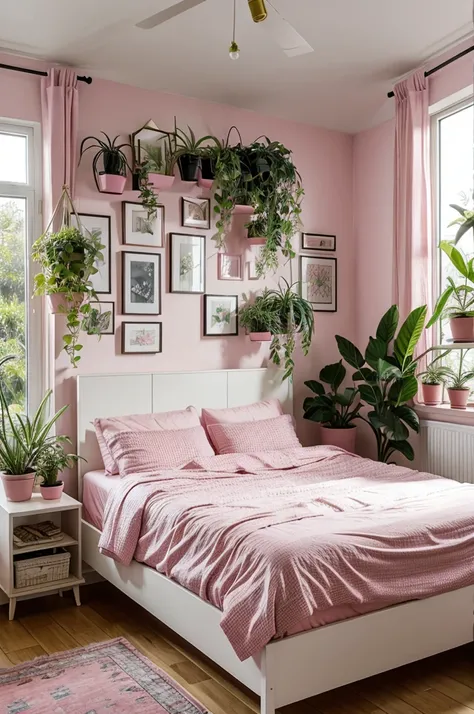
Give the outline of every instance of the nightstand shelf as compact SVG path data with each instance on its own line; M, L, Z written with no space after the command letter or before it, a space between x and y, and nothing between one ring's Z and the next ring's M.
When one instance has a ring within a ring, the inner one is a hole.
M0 587L10 599L9 620L14 618L17 599L48 594L73 589L76 605L80 605L79 587L84 581L82 575L81 536L81 503L65 494L59 500L45 501L39 493L34 493L31 500L18 503L10 502L6 498L0 485L0 541L2 545L0 552ZM53 549L67 549L71 553L69 577L63 579L21 588L15 587L15 574L14 561L18 556ZM37 523L46 520L52 520L64 534L63 538L49 543L33 544L22 547L15 547L13 543L13 531L16 526Z

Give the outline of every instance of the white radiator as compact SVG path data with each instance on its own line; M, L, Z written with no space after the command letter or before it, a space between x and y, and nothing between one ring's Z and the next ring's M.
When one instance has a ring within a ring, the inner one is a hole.
M474 483L474 427L440 422L421 421L421 430L420 459L419 469L462 482Z

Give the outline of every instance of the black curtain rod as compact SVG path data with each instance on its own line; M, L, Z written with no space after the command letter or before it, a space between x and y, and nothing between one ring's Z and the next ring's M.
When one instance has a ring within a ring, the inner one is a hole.
M423 76L428 77L442 69L461 58L474 51L474 46L471 46L463 51L430 70L425 72ZM395 96L393 90L387 94L387 98L391 98Z
M48 76L48 72L20 67L0 63L0 68L10 70L41 76ZM84 76L78 76L76 80L83 82L90 85L92 82L92 78Z

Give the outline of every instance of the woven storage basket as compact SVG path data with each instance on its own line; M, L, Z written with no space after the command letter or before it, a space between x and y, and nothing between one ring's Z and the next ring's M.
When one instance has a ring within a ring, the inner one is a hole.
M14 562L15 572L15 588L21 588L32 587L56 581L67 579L69 575L70 560L71 556L70 551L63 551L56 554L50 554L39 557L20 560Z

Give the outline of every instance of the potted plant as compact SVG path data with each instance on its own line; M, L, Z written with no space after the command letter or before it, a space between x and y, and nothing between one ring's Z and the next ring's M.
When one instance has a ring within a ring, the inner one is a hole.
M248 233L248 245L263 245L266 243L267 237L266 239L268 229L267 226L267 221L265 216L261 214L255 214L246 226Z
M417 376L421 378L422 397L424 405L433 406L439 405L442 401L442 395L447 376L449 375L449 369L438 363L448 352L444 352L434 359L431 363L427 365L426 369Z
M346 376L346 370L341 361L328 365L321 370L319 376L319 382L314 380L306 381L305 385L317 396L305 398L303 405L304 418L320 424L321 443L325 445L334 445L353 453L355 452L356 432L356 426L354 422L359 416L360 404L358 389L354 387L348 387L342 392L338 391ZM327 393L324 384L328 384L330 388Z
M272 335L277 333L279 328L279 319L278 314L275 309L275 300L269 299L267 290L265 290L262 295L257 295L252 303L248 299L244 294L244 299L247 303L239 310L239 317L240 323L246 330L251 341L260 342L266 342L271 341Z
M93 148L99 149L95 155L92 163L94 178L98 191L113 194L122 194L124 190L126 181L127 169L131 170L126 156L123 150L125 148L131 148L129 143L117 144L118 136L112 140L105 132L100 132L105 136L105 141L93 136L88 136L81 142L80 151L80 162L84 153ZM85 144L89 141L95 142L86 147ZM98 169L102 161L102 170Z
M17 413L13 413L9 407L6 397L3 375L0 371L0 405L2 417L0 421L0 465L2 481L6 496L8 500L17 502L29 500L32 494L35 480L35 471L38 460L47 449L55 444L70 443L68 437L51 435L51 429L67 408L67 404L50 419L46 419L46 411L52 391L47 392L33 417ZM16 358L12 356L7 356L0 360L0 370L4 364Z
M270 349L270 357L276 366L284 366L283 380L292 378L294 366L293 354L296 347L297 336L301 335L301 349L305 356L309 353L314 329L314 316L312 305L295 291L297 284L291 285L283 278L278 289L267 290L266 295L267 299L273 307L278 319L278 326L275 330Z
M466 371L463 369L465 356L468 350L461 350L460 353L459 365L457 370L447 368L447 390L451 408L456 409L466 409L471 391L467 383L474 379L474 371L470 370Z
M450 204L450 207L456 210L461 215L451 222L448 227L458 224L459 228L455 236L454 245L457 244L465 233L474 228L474 211L470 210L465 206L461 206L457 204ZM469 197L465 194L464 196L466 203L469 203Z
M158 144L144 143L142 148L145 155L145 160L140 167L140 179L146 179L147 183L156 189L166 190L172 186L175 180L174 172L175 160L174 150L172 142L172 135L166 134L166 143L162 144Z
M71 468L76 464L80 457L74 454L65 453L62 443L53 443L46 447L39 456L36 463L36 476L42 479L40 486L40 491L44 500L55 500L60 499L63 491L64 485L63 481L58 479L58 474L67 468Z
M176 141L176 148L175 157L177 160L182 181L197 181L198 171L201 165L201 157L203 146L206 141L214 141L214 137L210 135L197 139L192 129L188 126L189 135L184 131L176 126L176 118L175 120L175 129L174 133Z
M414 358L414 352L424 328L427 309L426 305L413 310L397 332L399 317L398 307L394 304L385 314L378 325L375 338L371 337L363 355L355 345L345 338L337 335L336 339L341 357L356 370L352 377L357 384L362 404L370 407L367 416L360 415L361 419L367 423L375 436L377 448L377 460L387 463L397 450L412 462L414 458L414 451L409 441L410 429L419 432L419 420L417 414L408 404L418 392L418 382L415 375L417 362Z
M464 283L457 285L451 276L447 278L448 286L443 292L436 303L433 314L427 325L428 329L439 320L449 319L453 342L474 342L474 286L469 283L474 283L474 259L466 260L458 249L451 243L447 241L442 241L440 246L458 272L464 277Z

